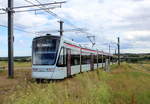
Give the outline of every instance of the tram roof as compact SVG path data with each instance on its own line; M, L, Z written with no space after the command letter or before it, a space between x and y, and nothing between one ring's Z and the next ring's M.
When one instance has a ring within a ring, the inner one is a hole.
M94 51L98 51L99 54L101 54L109 56L113 56L113 55L103 51L100 51L99 49L88 47L90 46L86 46L71 40L63 37L63 41L65 41L65 42L70 44L73 45L77 46L84 49L88 49Z
M62 37L54 35L48 34L46 35L38 36L33 39L34 40L35 40L42 37L51 37L58 38L62 38L64 42L68 43L72 45L74 45L81 48L86 49L88 49L94 51L98 51L99 54L101 54L109 56L113 56L113 55L107 52L101 51L99 49L88 47L90 46L86 46L82 44L76 42L66 38L62 36Z
M33 39L35 40L39 38L43 38L46 37L44 38L49 37L60 38L60 36L59 36L48 34L45 35L37 36Z

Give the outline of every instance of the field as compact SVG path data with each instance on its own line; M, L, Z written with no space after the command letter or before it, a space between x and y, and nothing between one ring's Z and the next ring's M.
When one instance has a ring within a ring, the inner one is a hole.
M0 103L5 104L149 104L150 102L150 62L146 61L148 62L135 63L137 64L122 63L121 66L113 65L110 72L104 72L103 69L99 69L94 71L87 72L80 74L78 74L70 78L64 80L58 81L52 81L39 84L38 84L30 77L31 75L31 64L29 63L16 63L15 66L15 78L13 79L8 79L7 76L7 72L5 71L0 71ZM1 62L3 66L7 66L5 62Z

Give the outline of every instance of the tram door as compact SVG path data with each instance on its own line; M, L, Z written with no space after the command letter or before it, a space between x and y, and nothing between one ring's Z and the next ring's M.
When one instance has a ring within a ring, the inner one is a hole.
M94 56L95 55L91 54L91 58L90 65L91 70L94 70Z
M67 58L66 56L67 60L66 58L67 62L67 77L70 77L71 75L71 49L66 49L67 53Z

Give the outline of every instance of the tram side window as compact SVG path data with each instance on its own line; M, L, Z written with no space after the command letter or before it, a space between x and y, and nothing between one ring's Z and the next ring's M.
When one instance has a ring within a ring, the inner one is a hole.
M65 67L66 65L66 49L65 48L61 48L61 50L57 64L57 66L61 67Z
M87 54L87 64L91 64L91 54L89 54L91 53Z
M72 67L74 65L80 65L80 51L78 51L72 50L71 53L71 63Z
M87 53L83 52L82 55L81 61L82 59L81 63L84 64L90 64L91 60L91 56L90 53Z
M103 57L104 62L106 62L107 56L105 54Z
M98 63L102 63L102 55L99 55Z
M81 64L87 64L86 57L86 53L82 53L81 60Z
M94 63L97 63L97 54L94 54Z

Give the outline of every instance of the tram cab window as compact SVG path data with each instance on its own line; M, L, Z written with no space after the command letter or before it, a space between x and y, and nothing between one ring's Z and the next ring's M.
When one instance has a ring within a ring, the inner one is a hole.
M33 47L32 45L33 49L33 65L54 65L55 63L56 58L59 45L60 40L58 39L60 38L46 37L40 37L42 38L38 38L33 41Z

